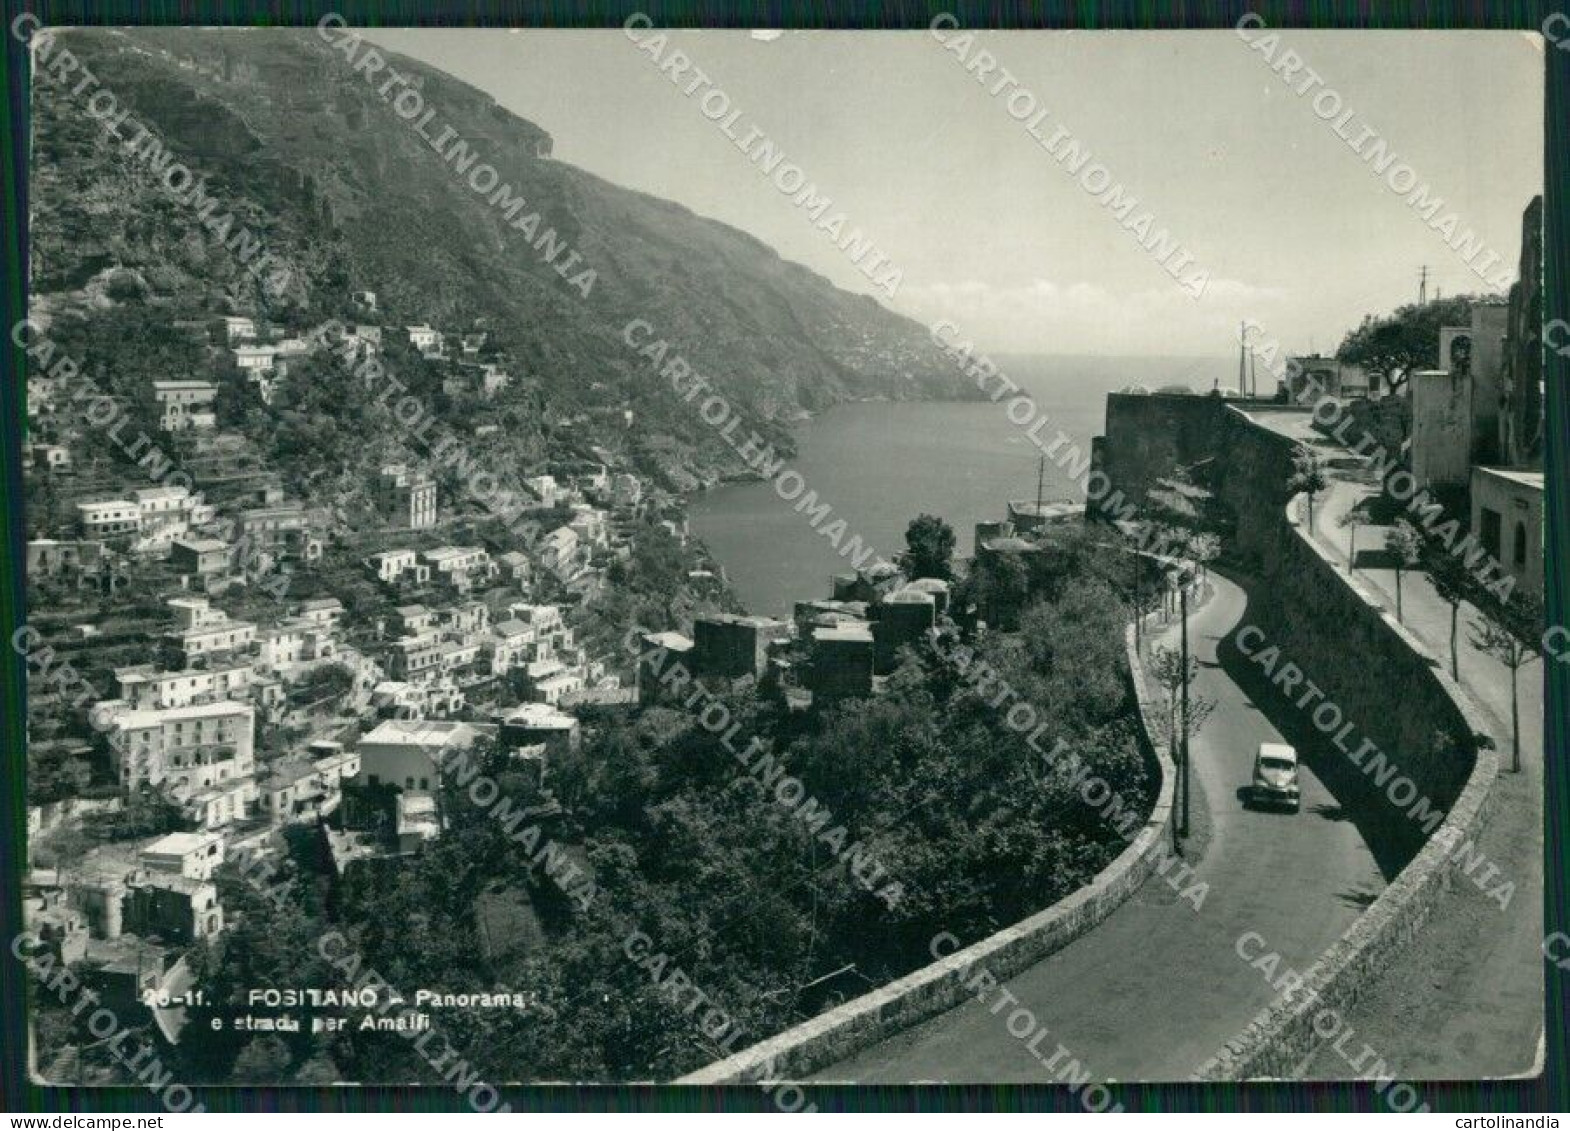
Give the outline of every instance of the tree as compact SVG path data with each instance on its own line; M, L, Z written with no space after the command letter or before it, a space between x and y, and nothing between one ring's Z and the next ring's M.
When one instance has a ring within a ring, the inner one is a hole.
M1306 495L1308 507L1308 530L1311 535L1314 529L1313 509L1316 497L1329 487L1326 462L1318 453L1305 446L1300 445L1294 450L1293 459L1294 471L1288 482L1289 489L1295 494L1302 493Z
M968 595L989 625L1011 630L1017 625L1020 611L1029 595L1029 572L1018 553L1002 552L977 562L967 580Z
M1213 539L1219 525L1212 492L1194 482L1190 467L1178 467L1171 475L1157 479L1156 486L1147 491L1147 500L1142 516L1161 545L1174 545L1177 552L1192 561L1200 561L1204 554L1220 547L1219 539ZM1180 733L1182 749L1178 758L1182 804L1177 824L1178 834L1187 836L1189 823L1189 727L1184 727ZM1188 577L1179 580L1181 666L1186 667L1190 656L1188 638ZM1192 707L1188 704L1189 680L1182 680L1180 688L1184 701L1182 712L1185 718L1191 718Z
M1509 671L1511 684L1512 770L1520 773L1520 730L1517 687L1517 674L1520 668L1540 654L1544 617L1541 602L1534 595L1522 594L1505 603L1486 602L1481 610L1481 616L1472 622L1472 642L1475 647L1499 660Z
M952 575L952 559L956 543L955 535L948 523L939 517L923 513L909 523L905 536L907 549L899 558L899 565L911 579L928 578L950 579Z
M314 703L324 699L345 694L355 685L354 673L342 662L333 662L319 666L308 673L300 682L298 696L300 702Z
M1470 325L1472 297L1454 296L1420 305L1411 304L1398 308L1393 314L1379 319L1369 316L1343 340L1336 353L1338 360L1363 367L1368 372L1383 377L1389 390L1394 391L1407 381L1413 370L1437 367L1440 327Z
M1421 550L1421 563L1437 593L1451 608L1449 642L1453 679L1459 680L1457 639L1460 604L1478 595L1480 587L1461 557L1453 553L1437 540L1428 539L1423 542Z
M1417 529L1403 519L1386 533L1385 549L1394 562L1398 620L1404 623L1402 607L1402 572L1417 563L1421 548L1421 539Z
M1197 658L1190 656L1185 667L1179 650L1158 645L1152 651L1148 667L1161 689L1167 712L1167 737L1169 749L1178 750L1179 738L1189 738L1198 733L1216 706L1216 700L1190 693L1186 697L1182 694L1185 684L1191 687L1198 674L1199 664ZM1187 699L1187 719L1181 718L1183 703Z
M1167 714L1167 744L1169 752L1180 771L1178 784L1181 791L1181 827L1174 827L1174 844L1179 831L1186 836L1189 804L1189 754L1192 740L1216 706L1216 701L1193 693L1192 685L1198 673L1198 660L1187 651L1186 639L1181 651L1159 646L1153 649L1149 669L1161 688Z
M1200 580L1208 580L1208 565L1221 555L1223 545L1220 537L1216 533L1205 532L1192 535L1187 541L1186 546L1187 555L1198 567Z

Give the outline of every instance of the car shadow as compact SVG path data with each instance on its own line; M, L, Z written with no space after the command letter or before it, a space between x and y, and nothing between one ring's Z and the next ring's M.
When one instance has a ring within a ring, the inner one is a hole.
M1367 845L1376 867L1387 881L1393 879L1426 842L1421 826L1415 822L1393 818L1389 802L1372 788L1350 759L1313 726L1310 716L1271 684L1263 670L1237 647L1236 631L1259 622L1258 604L1248 580L1238 580L1248 597L1248 605L1232 632L1217 647L1219 665L1288 742L1297 749L1301 765L1324 785L1334 803L1315 806L1315 814L1323 819L1351 822Z
M1241 808L1248 811L1281 815L1286 816L1296 816L1298 812L1279 805L1256 804L1252 799L1252 786L1241 786L1236 789L1235 796Z

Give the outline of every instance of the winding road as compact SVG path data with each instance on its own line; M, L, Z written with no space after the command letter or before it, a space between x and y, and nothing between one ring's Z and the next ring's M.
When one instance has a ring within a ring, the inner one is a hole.
M1459 883L1432 916L1407 958L1365 989L1348 1020L1411 1078L1503 1077L1527 1073L1543 1041L1543 795L1545 720L1544 662L1540 657L1519 671L1518 686L1522 772L1503 772L1494 787L1493 815L1483 829L1478 845L1517 885L1510 908L1502 910L1469 885ZM1393 612L1396 608L1396 575L1382 549L1388 526L1364 523L1354 530L1341 521L1354 506L1378 492L1372 473L1341 465L1331 471L1330 484L1314 506L1314 535L1344 570L1348 569L1355 536L1356 578ZM1463 601L1457 636L1459 679L1492 722L1490 730L1505 767L1511 766L1511 679L1500 660L1476 647L1469 627L1478 619L1477 609ZM1451 611L1422 570L1402 571L1400 615L1406 627L1448 668ZM1304 444L1343 465L1358 462L1352 453L1313 429L1306 413L1249 411L1258 423ZM1345 1065L1321 1049L1304 1069L1309 1077L1345 1074Z
M1238 583L1212 574L1214 594L1191 618L1190 642L1201 666L1195 693L1216 701L1216 708L1192 742L1197 806L1208 809L1208 830L1192 882L1209 884L1200 910L1155 876L1099 926L1060 951L1004 983L1054 1042L1061 1045L1097 1080L1186 1081L1278 995L1266 974L1239 956L1236 943L1243 932L1256 931L1269 945L1249 950L1280 953L1277 979L1286 968L1306 970L1384 888L1386 881L1368 844L1313 771L1314 755L1305 751L1300 814L1245 810L1236 791L1249 780L1258 743L1284 739L1244 687L1249 665L1238 660L1228 640L1247 620L1248 595ZM1060 1078L1005 1027L1010 1009L993 1012L999 996L995 990L817 1073L824 1082L1046 1082ZM1175 644L1176 626L1164 629L1158 643Z

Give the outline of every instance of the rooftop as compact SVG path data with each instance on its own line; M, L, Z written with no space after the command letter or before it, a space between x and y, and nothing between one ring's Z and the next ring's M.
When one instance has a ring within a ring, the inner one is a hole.
M572 729L578 726L578 721L573 715L563 712L548 704L530 702L498 713L501 723L540 729Z
M164 968L165 948L131 935L124 935L115 939L89 939L85 960L87 965L102 970L129 973L148 973L161 974Z
M984 549L991 552L1038 552L1041 548L1038 544L1016 537L1003 537L985 540L982 544Z
M156 726L165 723L234 716L252 718L253 708L248 704L230 700L225 700L212 703L157 710L132 710L119 715L113 721L121 729Z
M190 896L205 887L210 886L209 882L187 877L181 874L164 872L148 871L137 875L132 882L133 886L148 886L179 892Z
M1474 469L1480 473L1512 481L1523 486L1542 491L1544 487L1545 473L1540 470L1513 468L1478 466Z
M1047 521L1073 517L1083 513L1084 504L1067 500L1057 500L1044 502L1039 505L1033 501L1010 500L1008 504L1008 511L1011 516L1025 516L1034 517Z
M186 498L191 494L189 488L182 486L169 486L138 489L133 493L138 501L153 501L161 499Z
M693 641L687 637L677 632L660 632L646 635L644 639L658 647L673 651L683 651L690 650L694 645Z
M813 632L814 643L858 642L871 644L873 640L871 626L865 622L855 621L846 621L836 624L816 627Z
M411 745L423 748L440 748L451 745L469 745L478 733L466 723L453 721L427 720L395 720L384 721L360 739L360 745Z
M726 613L714 613L695 618L696 622L704 622L737 625L758 628L782 627L784 622L769 617Z
M442 562L481 552L480 547L458 547L449 546L423 551L423 555L429 562Z
M170 855L182 856L205 849L214 842L222 842L222 835L215 833L177 832L168 834L144 846L141 850L143 854Z

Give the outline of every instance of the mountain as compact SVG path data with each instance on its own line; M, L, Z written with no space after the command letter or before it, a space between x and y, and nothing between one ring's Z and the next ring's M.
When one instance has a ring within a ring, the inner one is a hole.
M148 173L146 153L135 154L48 74L35 74L32 200L32 289L41 310L58 313L105 301L105 276L132 276L147 301L195 318L232 311L303 326L325 317L355 318L350 292L376 291L382 322L467 329L480 319L546 405L568 415L635 411L640 443L723 467L733 456L622 337L628 322L640 318L706 377L768 436L783 436L781 423L849 399L967 398L976 392L932 346L923 327L790 262L743 232L551 159L552 138L482 92L415 60L382 51L428 112L406 120L393 102L313 29L206 30L170 29L69 30L58 37L143 125L203 182L205 195L256 235L288 276L281 293L248 272L192 207Z

